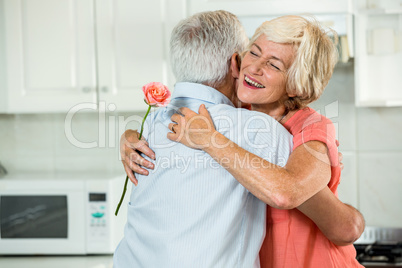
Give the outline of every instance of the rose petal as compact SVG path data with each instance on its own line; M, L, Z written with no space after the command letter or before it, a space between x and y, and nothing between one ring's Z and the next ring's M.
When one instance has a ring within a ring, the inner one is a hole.
M142 89L145 96L145 101L150 105L155 105L159 107L163 107L167 105L170 101L171 93L167 87L161 83L159 82L152 82L145 85L144 85Z

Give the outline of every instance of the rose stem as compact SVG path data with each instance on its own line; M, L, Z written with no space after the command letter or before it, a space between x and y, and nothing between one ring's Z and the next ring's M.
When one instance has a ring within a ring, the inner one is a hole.
M139 139L140 141L142 136L143 130L143 128L145 120L147 117L150 111L151 107L151 105L149 105L148 109L142 121L140 135L139 134Z
M121 205L125 195L127 189L128 179L128 174L126 177L124 186L121 198L119 202L115 212L115 216L117 216ZM145 120L149 113L151 108L151 105L149 105L148 109L142 121L140 134L139 136L139 140L141 140L142 135L143 131L143 127Z

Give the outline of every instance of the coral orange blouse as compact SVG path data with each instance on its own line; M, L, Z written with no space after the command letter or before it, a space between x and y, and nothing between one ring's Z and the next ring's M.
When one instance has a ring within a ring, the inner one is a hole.
M261 268L344 268L363 267L355 260L356 252L353 245L343 246L338 246L329 241L314 223L306 216L297 209L287 210L283 210L277 209L267 206L267 229L266 236L260 251ZM337 188L340 182L340 170L338 156L337 144L334 125L330 120L310 108L305 108L296 112L284 125L293 136L293 149L309 141L315 140L320 141L326 144L328 149L331 166L331 179L328 186L337 197Z

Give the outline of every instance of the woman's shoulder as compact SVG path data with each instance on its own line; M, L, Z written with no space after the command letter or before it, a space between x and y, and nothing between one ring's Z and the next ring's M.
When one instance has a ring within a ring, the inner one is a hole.
M289 128L297 129L298 131L302 131L306 129L321 129L327 131L334 127L332 121L325 116L321 114L313 109L309 107L304 107L306 108L301 109L294 114L289 122L286 122L289 124Z
M312 108L310 107L304 107L296 112L294 116L298 118L298 120L303 119L305 120L303 121L332 121L326 117Z
M321 114L308 106L297 111L284 125L293 136L294 148L295 148L301 144L314 140L319 140L325 143L336 143L336 130L334 125L331 120Z

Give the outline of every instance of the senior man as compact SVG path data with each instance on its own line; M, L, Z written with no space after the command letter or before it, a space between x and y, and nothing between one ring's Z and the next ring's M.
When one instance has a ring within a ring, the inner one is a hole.
M292 136L276 121L267 115L243 109L236 109L233 102L237 103L234 90L239 69L236 52L244 51L248 41L243 28L234 14L223 11L199 13L180 22L174 29L171 37L170 48L172 68L178 82L175 86L171 102L166 108L161 108L147 118L144 136L154 150L156 155L155 168L148 176L137 175L138 185L132 191L128 208L128 221L125 228L125 234L114 255L114 267L259 267L258 255L265 233L265 225L266 205L251 194L228 173L206 154L201 151L190 149L178 143L174 143L166 138L171 115L180 107L185 106L196 111L202 103L206 106L214 119L214 123L219 131L253 153L274 163L283 166L286 162L292 146ZM246 159L239 159L239 164L249 164Z

